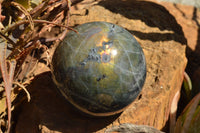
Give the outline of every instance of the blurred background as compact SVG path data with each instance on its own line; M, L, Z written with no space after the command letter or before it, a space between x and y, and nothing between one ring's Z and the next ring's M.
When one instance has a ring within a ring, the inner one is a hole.
M179 3L189 5L196 6L194 7L200 8L200 0L158 0L161 1L166 1L175 3Z

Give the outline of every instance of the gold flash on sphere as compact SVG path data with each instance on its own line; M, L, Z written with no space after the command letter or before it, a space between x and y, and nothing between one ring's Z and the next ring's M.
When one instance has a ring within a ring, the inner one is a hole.
M146 77L146 66L145 57L141 47L134 37L125 29L117 25L105 22L92 22L80 25L75 28L78 32L70 31L65 38L56 49L53 57L51 66L53 78L59 90L64 97L78 109L88 114L95 116L107 116L116 114L121 112L136 99L142 88Z

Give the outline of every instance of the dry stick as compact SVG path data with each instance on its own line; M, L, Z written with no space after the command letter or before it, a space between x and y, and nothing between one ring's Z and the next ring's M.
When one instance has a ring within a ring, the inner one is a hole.
M8 129L8 133L9 133L11 125L11 98L10 100L11 96L10 98L11 94L12 85L14 74L14 73L16 65L16 60L12 59L14 60L7 61L9 62L9 70L8 81L9 81L7 85L7 87L5 85L5 88L7 88L6 90L8 90L8 97L6 98L7 100L8 108L10 107L10 109L8 109Z
M30 46L24 49L23 51L19 53L17 56L14 57L17 60L19 60L23 55L28 55L32 49L34 49L35 47L37 47L38 44L37 41L38 41L38 36L36 36L35 40L33 40L31 43ZM18 72L16 72L15 77L17 77L19 74L20 73L20 70L18 69ZM22 64L23 62L21 64L18 68L21 67ZM23 61L24 61L24 60ZM17 70L16 71L17 71Z
M43 20L35 20L32 22L39 23L44 23L51 24L59 26L62 26L74 31L76 32L78 31L74 30L73 29L66 26L62 25L47 21ZM20 24L30 23L30 19L29 21L27 20L25 20L18 23L14 23L16 24L10 26L9 28L4 31L4 33L5 33L14 28L17 26L22 25ZM21 6L16 3L11 3L17 6L19 7L17 8L22 8L18 6ZM25 14L28 14L29 16L29 14L25 12L26 10L25 11L24 9Z
M0 49L1 50L0 55L1 53L0 60L0 64L2 75L4 81L6 96L6 102L8 110L8 127L7 131L8 133L10 132L11 120L11 98L10 100L11 90L12 84L10 82L11 80L9 78L7 69L6 54L6 50L7 46L6 39L2 36L0 36L3 41L4 39L4 41L0 43L1 46L4 45L2 49Z
M8 133L9 133L10 129L11 125L11 109L12 111L11 104L11 94L12 86L14 75L16 65L16 61L17 60L13 59L8 61L9 65L9 80L8 78L9 83L8 86L9 84L8 89L9 87L9 92L10 94L8 98L10 102L10 111L7 112L10 113L10 119L7 120L9 120L9 124L10 126L8 126Z
M3 34L5 33L0 32L0 37L4 38L4 39L13 45L17 44L8 37Z
M64 27L75 32L78 32L76 30L67 26L60 24L59 24L52 22L44 20L33 20L34 23L38 23L49 24L55 25L60 27ZM23 24L27 24L30 22L27 20L22 20L22 21L15 23L6 29L3 33L6 33L11 30Z
M11 114L11 105L10 96L12 84L13 76L12 76L14 72L14 69L16 64L15 64L16 62L11 61L10 64L10 68L13 70L10 70L11 77L10 75L8 78L8 75L6 63L6 59L5 54L6 56L6 50L7 46L8 45L4 44L5 45L3 49L1 50L4 52L1 52L0 62L1 64L0 63L3 78L5 85L5 89L7 98L8 114L8 131L7 129L8 133L10 130ZM28 20L26 23L30 23L31 27L32 30L33 28L33 21L30 15L27 11L27 10L23 8L24 7L20 5L17 3L13 2L11 3L15 6L27 16ZM41 22L43 23L47 23L57 25L59 25L54 23L48 22ZM65 3L62 7L63 8L65 7ZM5 38L1 36L4 40L6 40ZM41 21L40 19L40 22L38 21L39 24ZM65 27L68 28L70 27ZM73 30L72 28L71 30ZM5 31L4 33L6 33Z
M18 86L24 90L27 95L28 102L30 102L31 99L30 94L23 84L21 84L18 82L14 82L12 83Z
M31 30L34 30L34 24L31 16L27 10L20 4L15 2L11 2L12 5L16 7L21 11L23 12L26 17L27 15L27 19L28 19L30 24Z
M51 0L47 0L42 3L38 5L33 9L30 11L30 16L31 14L32 18L37 18L39 15L40 17L40 15L46 8L48 4L48 2Z
M66 10L67 8L68 10L68 1L70 0L59 0L61 1L52 3L52 5L49 5L49 9L48 7L46 12L42 17L41 15L41 19L46 20L52 20L52 19L54 16L55 15L62 11ZM50 1L49 4L51 4L50 2L52 1ZM55 9L57 10L54 10Z
M67 13L67 27L69 25L70 17L71 8L71 4L72 4L70 0L67 0L68 9L69 9Z
M12 85L14 74L16 65L16 61L17 60L13 59L8 61L9 65L9 80L10 84ZM12 87L13 86L11 86L11 87Z
M33 52L30 60L28 64L27 73L25 73L23 77L28 78L28 75L31 74L31 69L30 71L32 61L34 57L35 53L35 50L32 50ZM37 60L35 64L37 64L38 61ZM36 65L33 67L34 68Z
M70 19L69 21L70 17L71 6L72 2L69 0L67 0L67 3L69 11L67 13L67 26L68 26ZM60 35L59 40L63 40L66 35L68 31L68 29L65 29L61 36ZM78 31L75 32L78 33Z
M45 14L39 18L45 20L46 20L51 18L55 16L53 15L55 15L62 11L67 9L67 2L64 0L62 0L58 2L50 2L52 1L49 2L47 7L46 8L45 10L44 8ZM55 9L57 8L57 10L53 12L51 12ZM64 8L63 6L64 4Z

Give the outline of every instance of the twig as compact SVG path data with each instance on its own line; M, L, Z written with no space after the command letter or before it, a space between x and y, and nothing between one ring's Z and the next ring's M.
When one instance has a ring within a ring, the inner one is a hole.
M34 30L34 24L31 16L27 10L20 4L15 2L12 2L10 3L16 7L25 14L26 17L27 15L27 19L28 19L30 24L31 30Z
M72 3L71 0L66 0L67 2L68 7L69 11L67 13L67 27L69 25L70 17L71 7ZM67 29L65 30L64 31L60 37L59 36L59 40L63 40L66 35L68 31ZM76 33L78 33L77 30Z
M34 23L41 23L45 24L43 23L55 25L60 27L64 27L77 33L78 32L74 29L64 25L55 23L53 22L48 21L44 20L33 20ZM23 24L26 24L30 22L27 20L23 20L21 21L20 21L16 23L14 23L14 24L9 26L4 32L5 33L6 33L15 28Z
M6 97L6 102L8 110L8 127L7 132L10 132L11 120L11 101L10 97L11 93L11 89L12 85L11 86L10 80L8 74L7 67L6 56L6 52L7 46L6 39L2 36L0 36L1 37L1 41L0 46L1 44L0 51L0 63L1 71L5 87Z
M12 88L12 84L15 70L16 64L16 60L14 59L10 60L8 60L9 66L9 81L11 85L11 89Z
M27 95L28 102L30 102L31 99L30 94L23 84L21 84L18 82L14 82L12 83L18 86L24 90Z
M5 40L12 44L13 45L15 45L15 42L10 39L10 38L6 36L1 32L0 33L0 37L3 38L5 39L3 40Z
M38 5L32 10L31 9L30 13L32 17L33 18L37 18L43 11L47 6L50 0L47 0L42 3Z

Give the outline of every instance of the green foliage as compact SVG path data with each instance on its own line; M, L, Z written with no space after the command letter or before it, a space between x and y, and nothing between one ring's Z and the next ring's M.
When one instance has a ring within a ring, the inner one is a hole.
M42 3L42 0L16 0L14 1L20 4L25 8L28 10L30 10L35 7Z
M184 91L186 94L187 101L190 101L192 99L191 95L192 89L192 85L191 80L187 73L185 71L184 76L183 84L184 90Z
M178 118L177 123L176 121L175 133L183 133L181 132L190 133L199 133L200 129L200 100L200 93L196 95L185 108L182 113Z

